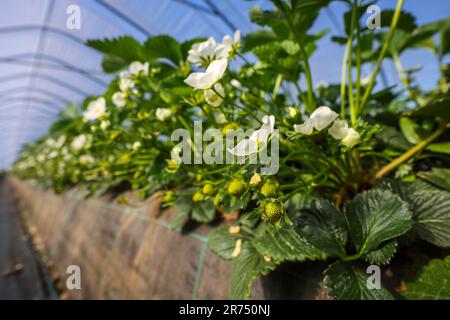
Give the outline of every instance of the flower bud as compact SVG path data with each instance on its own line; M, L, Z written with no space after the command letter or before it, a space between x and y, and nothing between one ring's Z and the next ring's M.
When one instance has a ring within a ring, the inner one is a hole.
M198 191L194 194L192 198L193 202L199 202L203 200L204 199L204 195L200 190Z
M261 177L258 173L254 173L250 180L250 185L258 185L262 182L262 178Z
M203 186L202 191L204 195L208 195L211 194L214 189L214 185L210 183L208 183Z
M166 204L173 202L175 198L175 195L173 191L169 190L168 191L164 191L163 195L162 202Z
M166 159L167 165L166 170L171 173L173 173L177 171L179 167L179 166L176 162L171 159L167 160Z
M221 193L217 193L215 197L214 198L213 203L214 207L218 209L220 208L220 204L222 199L222 195Z

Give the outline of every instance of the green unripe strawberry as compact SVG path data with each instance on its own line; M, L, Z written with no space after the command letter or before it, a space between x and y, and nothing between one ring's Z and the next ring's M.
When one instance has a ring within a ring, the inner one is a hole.
M264 220L268 221L275 224L276 223L280 221L283 216L284 212L283 204L279 201L277 200L275 201L271 201L266 203L262 212Z
M204 195L208 195L211 194L211 193L214 189L214 185L210 184L212 183L208 183L204 185L202 191Z
M203 200L204 198L204 196L202 192L201 191L197 191L193 196L192 198L193 202L199 202Z
M231 181L228 186L228 190L227 188L229 194L235 197L239 197L243 195L245 193L246 189L245 183L244 180L236 178Z
M266 197L275 197L277 194L279 184L275 181L266 181L268 182L264 183L262 187L260 192Z
M170 203L174 201L175 199L175 195L173 191L169 190L167 192L166 190L163 194L162 202L165 203Z
M222 198L222 197L221 193L217 193L215 197L214 198L213 203L216 208L219 208Z

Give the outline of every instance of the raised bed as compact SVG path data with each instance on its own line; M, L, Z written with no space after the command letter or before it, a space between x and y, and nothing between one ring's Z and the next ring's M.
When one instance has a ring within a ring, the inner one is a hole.
M59 195L9 176L8 180L19 203L26 221L30 224L41 241L53 263L54 273L60 277L60 289L64 289L67 277L66 268L71 265L78 265L81 270L81 290L64 290L66 297L77 299L227 299L228 295L232 264L221 260L207 249L207 238L211 227L205 226L195 226L189 230L172 229L170 222L174 215L173 209L161 210L158 193L146 201L139 201L134 195L129 195L127 205L122 205L110 197L84 199L81 193L75 190ZM253 299L280 298L312 299L322 297L323 292L320 288L321 275L317 264L305 263L285 266L258 280L253 287Z

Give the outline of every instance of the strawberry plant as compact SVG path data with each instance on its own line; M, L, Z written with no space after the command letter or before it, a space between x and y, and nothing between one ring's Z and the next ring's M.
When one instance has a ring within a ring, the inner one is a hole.
M195 39L181 43L167 35L154 36L141 43L129 36L88 41L87 45L103 53L103 70L115 76L104 95L86 98L80 109L72 104L62 112L45 137L25 147L13 170L14 174L62 192L73 186L82 186L89 196L111 191L135 190L144 198L159 190L163 192L162 206L174 206L179 214L173 222L176 227L189 220L205 223L221 220L228 221L210 232L208 244L210 251L233 263L230 298L250 298L253 281L288 261L324 260L329 264L323 271L323 285L334 299L449 299L448 249L450 245L450 158L448 68L444 61L449 51L450 19L418 26L413 15L402 10L404 0L398 0L396 9L381 11L381 25L376 29L368 28L363 17L371 2L345 0L347 10L343 16L346 36L333 36L332 41L342 45L343 57L340 83L314 85L309 61L327 30L313 34L311 28L317 17L332 1L272 0L272 10L263 10L256 6L250 11L250 20L262 28L242 36L239 31L222 39ZM369 287L367 266L390 264L396 256L427 256L427 264L414 279L403 279L397 291L380 286ZM402 54L408 50L427 50L436 57L440 73L435 88L423 89L416 77L418 68L407 70L402 66ZM382 63L391 59L402 83L385 89L377 81ZM229 147L220 140L239 130L254 129L248 134L235 137L238 142ZM362 78L362 67L371 68L370 77ZM190 135L180 144L181 129ZM264 151L270 162L258 161Z

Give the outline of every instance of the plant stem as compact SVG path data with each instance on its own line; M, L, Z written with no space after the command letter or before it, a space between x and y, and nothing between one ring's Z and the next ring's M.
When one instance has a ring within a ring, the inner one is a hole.
M275 82L273 91L272 96L272 100L275 100L278 94L279 90L281 84L283 79L283 75L282 74L278 74L278 75Z
M311 71L308 59L308 56L303 45L303 42L299 35L296 31L290 15L285 8L283 4L279 1L275 1L274 3L279 10L282 11L285 17L288 24L289 28L300 48L300 51L304 65L305 71L307 90L307 97L308 103L306 106L306 110L309 114L313 112L315 108Z
M232 105L238 108L239 109L244 110L247 114L251 116L260 124L262 124L262 121L256 117L256 116L252 111L247 109L247 108L239 106L233 101L230 101ZM225 116L228 122L232 122L231 120L221 105L218 107ZM222 100L223 100L227 99L219 93L213 86L212 89Z
M401 80L411 99L416 101L419 105L419 106L423 106L424 105L424 101L420 99L416 96L412 90L408 79L401 63L400 57L399 56L397 52L394 52L392 55L394 64Z
M420 142L416 145L394 160L382 168L375 174L371 180L371 183L373 183L380 179L385 175L412 157L416 154L424 149L432 142L445 132L447 125L447 121L442 121L437 130L428 137Z
M346 82L347 64L349 48L350 44L348 40L345 48L343 60L342 64L341 81L340 93L341 95L341 118L345 119L346 112L345 107L345 102L346 86Z
M360 112L364 108L366 103L367 103L372 91L375 84L375 80L378 73L381 67L382 62L386 54L392 40L395 29L399 20L400 15L404 0L398 0L397 4L391 24L386 40L383 45L379 56L374 70L372 74L368 85L363 96L359 110Z
M360 25L358 20L357 29L357 34L356 39L357 43L356 52L356 65L357 69L356 90L356 100L355 104L356 114L360 113L359 112L359 109L361 97L360 98L361 92L361 82L360 84L361 78L361 42Z
M356 112L353 97L353 91L352 68L353 45L354 32L356 16L357 4L357 0L355 0L352 9L350 35L348 41L349 46L349 50L347 59L348 67L348 91L350 111L351 121L352 125L355 125L356 121Z
M308 103L306 98L299 85L297 82L293 82L297 90L301 100L302 100L303 103L306 109L307 103Z

